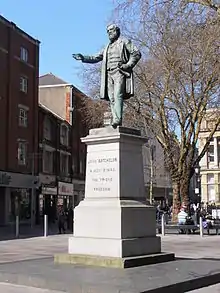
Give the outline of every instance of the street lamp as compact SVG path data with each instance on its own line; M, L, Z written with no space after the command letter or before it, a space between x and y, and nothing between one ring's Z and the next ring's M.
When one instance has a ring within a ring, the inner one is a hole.
M199 203L201 203L201 182L199 181L201 181L200 177L201 179L200 172L200 166L196 166L194 170L195 170L195 194Z

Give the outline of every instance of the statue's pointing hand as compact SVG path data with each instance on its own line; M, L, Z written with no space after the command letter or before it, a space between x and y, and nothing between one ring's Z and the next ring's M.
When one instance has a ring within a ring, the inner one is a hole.
M82 54L72 54L72 57L77 60L81 60L82 61L84 59Z

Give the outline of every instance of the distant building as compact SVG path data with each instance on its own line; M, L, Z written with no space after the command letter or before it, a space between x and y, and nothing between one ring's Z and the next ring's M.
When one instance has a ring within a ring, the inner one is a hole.
M40 184L42 186L40 198L42 208L42 198L44 198L53 205L55 201L59 205L66 207L70 205L76 206L84 196L85 178L86 151L85 146L79 140L88 133L80 111L80 105L81 99L86 96L71 84L62 80L51 73L39 77L39 153L43 153L39 171Z
M220 203L220 127L218 127L217 131L216 131L208 149L208 150L200 162L201 187L201 201L205 203L210 202ZM202 120L201 130L199 134L199 153L200 153L210 133L213 128L214 123L216 123L216 119L215 117L219 118L219 110L208 110L206 117Z
M15 215L20 215L20 221L30 221L34 205L35 195L36 188L38 184L36 175L37 171L37 160L35 160L35 155L38 149L38 138L37 134L38 122L38 86L39 64L39 41L35 39L19 28L15 24L0 16L0 116L0 132L1 136L0 149L0 225L15 221Z
M150 194L152 191L153 199L156 201L164 201L168 203L172 201L172 186L169 172L166 167L165 162L164 153L162 148L158 141L154 138L150 138L148 145L143 146L143 154L144 176L146 194L146 198L150 201Z
M71 127L67 122L56 114L52 112L46 107L39 103L39 165L39 180L40 186L36 209L38 215L43 215L45 211L50 216L56 216L57 205L60 203L66 208L73 205L73 195L72 172L71 157L72 159Z

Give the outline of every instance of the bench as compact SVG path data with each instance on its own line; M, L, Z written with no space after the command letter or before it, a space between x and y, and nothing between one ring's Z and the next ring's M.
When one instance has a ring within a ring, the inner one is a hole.
M210 230L216 230L216 235L219 235L220 225L220 224L215 224L211 225L211 226L206 228L208 235L210 234Z
M192 230L194 232L200 230L200 226L198 225L186 225L170 224L166 224L164 227L165 230L177 230L179 231L180 229L186 231L187 234L187 231ZM220 225L220 224L215 224L202 229L205 230L206 230L209 236L211 230L216 230L216 235L219 235ZM157 231L158 229L158 233L160 233L162 232L162 228L161 223L157 223L156 226Z
M178 231L182 230L186 232L187 233L189 232L190 234L189 230L192 230L194 232L200 229L198 225L184 225L172 224L168 224L164 226L164 229L167 230L178 230ZM162 227L160 223L157 223L156 227L157 227L159 233L161 233Z

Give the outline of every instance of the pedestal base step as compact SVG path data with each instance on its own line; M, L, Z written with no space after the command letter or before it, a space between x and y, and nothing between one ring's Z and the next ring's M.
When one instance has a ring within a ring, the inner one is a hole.
M121 258L112 257L94 256L86 255L64 254L58 254L54 256L54 261L55 263L64 264L74 264L90 266L106 267L121 268L129 268L133 267L144 266L159 263L173 261L175 260L175 256L173 253L169 253L161 252L161 253L138 256Z

